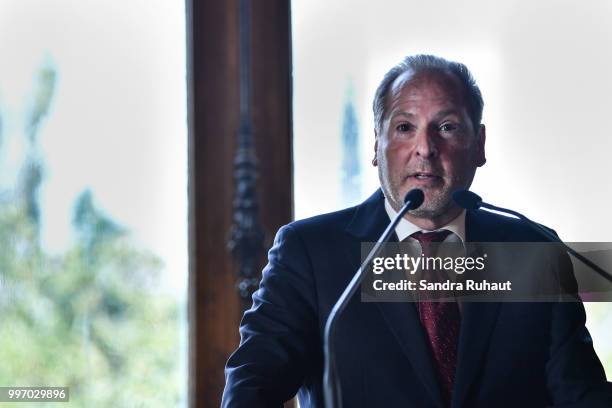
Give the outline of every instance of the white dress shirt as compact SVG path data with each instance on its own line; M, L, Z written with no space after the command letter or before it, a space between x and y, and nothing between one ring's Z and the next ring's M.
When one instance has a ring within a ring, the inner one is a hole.
M434 231L444 230L448 230L452 232L443 242L461 242L465 247L465 219L466 213L463 209L458 216L446 225ZM423 229L410 222L406 218L402 218L396 227L395 231L400 242L404 240L414 233L419 231L428 232L432 232ZM390 219L394 219L397 215L397 213L392 207L388 200L385 197L385 209ZM409 238L412 240L417 241L413 238Z

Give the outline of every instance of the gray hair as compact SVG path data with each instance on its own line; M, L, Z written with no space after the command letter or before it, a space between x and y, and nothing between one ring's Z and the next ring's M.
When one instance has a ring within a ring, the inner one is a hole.
M468 68L462 63L447 60L443 58L431 55L415 55L406 57L398 64L392 68L386 73L376 91L373 103L373 110L374 114L375 128L379 134L382 129L382 123L386 113L386 104L387 96L394 81L402 74L407 71L411 71L417 74L423 72L437 72L454 75L460 82L464 88L468 114L475 131L481 123L484 103L481 92Z

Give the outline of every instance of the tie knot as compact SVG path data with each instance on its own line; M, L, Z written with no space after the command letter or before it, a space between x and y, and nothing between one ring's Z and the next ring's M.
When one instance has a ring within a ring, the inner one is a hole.
M417 240L422 244L437 243L441 242L445 240L447 236L451 234L451 231L447 230L440 230L436 231L430 232L417 231L410 236Z

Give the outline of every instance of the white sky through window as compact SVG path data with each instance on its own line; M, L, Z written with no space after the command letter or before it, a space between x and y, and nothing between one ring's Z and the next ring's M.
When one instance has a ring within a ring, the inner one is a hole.
M16 175L16 165L24 149L18 140L22 137L24 116L35 82L35 74L46 63L58 70L55 93L49 112L39 132L39 145L45 172L40 198L42 210L42 243L49 252L60 252L72 243L71 218L75 199L86 188L92 189L96 204L115 221L129 230L133 241L161 257L166 266L167 286L178 293L184 290L187 274L187 141L185 60L185 11L183 2L138 0L123 2L86 0L77 2L64 0L44 1L21 0L0 2L0 113L3 119L3 138L7 146L1 183L10 184Z

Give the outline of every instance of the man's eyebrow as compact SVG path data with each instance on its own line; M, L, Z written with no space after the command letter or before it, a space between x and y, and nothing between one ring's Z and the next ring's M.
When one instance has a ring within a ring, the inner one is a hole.
M445 110L444 110L437 113L435 116L436 119L440 119L447 116L454 115L461 116L459 111L455 108L450 108Z
M433 117L437 120L447 116L454 115L461 117L460 111L455 108L451 108L440 111ZM416 116L412 113L404 111L395 111L390 114L390 119L393 119L399 116L404 117L408 119L412 119Z
M402 116L408 118L406 119L410 119L414 118L415 115L411 113L403 111L395 111L397 112L392 112L390 116L390 119L392 119L398 116Z

